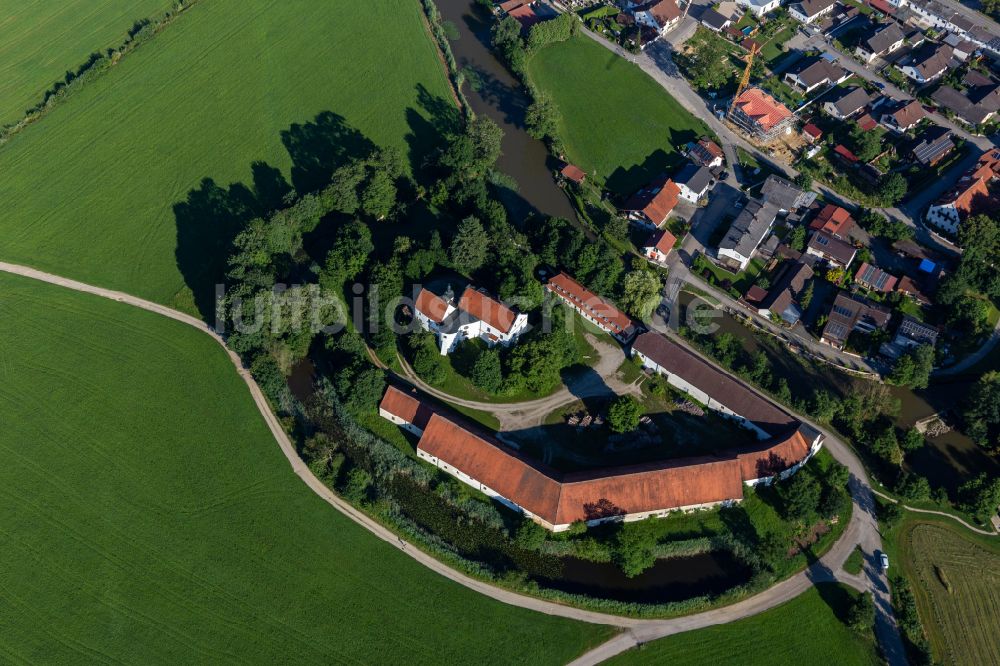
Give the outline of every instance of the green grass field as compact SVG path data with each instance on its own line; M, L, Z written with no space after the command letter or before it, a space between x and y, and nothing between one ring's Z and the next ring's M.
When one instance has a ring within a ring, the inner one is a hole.
M419 2L386 0L346 4L299 0L214 0L195 5L155 38L0 149L0 196L6 203L0 222L1 258L194 310L185 283L201 286L200 297L211 301L213 277L226 256L226 232L238 207L249 199L280 200L273 170L250 167L260 160L301 184L315 184L338 156L355 152L366 140L421 155L436 136L429 119L452 108L444 69L423 24ZM212 178L216 187L200 187L204 178ZM189 191L201 189L188 206ZM313 124L319 113L331 113Z
M612 630L528 612L495 602L437 576L351 522L317 497L293 474L227 357L208 337L184 325L116 303L19 278L0 275L0 336L4 341L0 367L0 511L4 547L0 553L0 653L4 662L90 663L563 663L610 636Z
M127 31L136 20L154 17L172 4L167 0L39 0L0 0L0 125L20 120L27 108L40 101L45 91L62 78L67 70L76 70L92 52L119 45L124 39Z
M625 653L606 663L611 664L682 664L686 666L783 666L787 664L820 664L835 663L840 666L877 664L873 636L861 637L846 626L841 619L854 592L840 585L821 584L787 603L764 613L732 623L693 631L662 639Z
M939 524L914 523L903 531L903 553L906 571L910 574L922 621L936 658L947 664L985 664L1000 663L1000 584L1000 547L989 548L969 540L963 530Z
M677 152L688 142L710 133L706 125L690 114L655 81L633 64L615 55L585 36L577 36L565 42L547 46L532 57L528 67L529 77L538 88L551 96L560 113L559 133L566 146L567 157L586 171L605 180L608 189L627 196L652 178L681 164L682 156Z

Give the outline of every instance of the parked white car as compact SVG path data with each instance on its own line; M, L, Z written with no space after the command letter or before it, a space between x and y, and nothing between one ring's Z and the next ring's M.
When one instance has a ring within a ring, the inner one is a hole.
M883 571L889 570L889 559L886 553L881 553L880 558L881 566Z

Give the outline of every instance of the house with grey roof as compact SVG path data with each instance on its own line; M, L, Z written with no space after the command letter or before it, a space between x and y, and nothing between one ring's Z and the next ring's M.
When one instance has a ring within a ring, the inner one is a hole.
M834 85L849 78L850 73L822 57L816 57L807 59L789 71L785 73L784 78L785 82L803 92L808 93L821 86L828 85Z
M867 92L862 87L854 87L849 89L841 91L832 98L823 104L823 110L831 116L840 120L845 120L861 112L869 103L871 99Z
M716 32L720 32L731 24L732 20L713 9L707 9L701 14L700 19L701 23L706 27Z
M718 247L717 256L721 263L735 271L744 271L761 244L772 229L779 210L777 205L771 202L751 199L733 222Z
M842 291L836 297L829 313L826 325L821 335L820 341L839 349L844 347L851 332L855 330L866 333L870 333L878 329L885 329L891 317L891 312L888 308L857 296L853 296Z
M954 55L952 47L945 44L936 44L930 43L921 47L893 66L914 82L922 85L938 79L947 71Z
M968 125L975 126L990 122L1000 109L1000 83L995 82L989 77L973 70L966 74L963 80L966 89L960 91L948 85L943 85L937 89L931 97L938 106L948 109L961 121Z
M805 191L798 187L788 180L772 174L766 179L761 188L761 199L775 205L781 213L789 213L810 206L816 198L816 193L811 191Z
M955 149L955 145L952 139L952 134L948 129L934 125L921 136L919 142L912 148L912 155L917 162L924 166L934 166Z
M680 172L672 178L679 189L679 196L683 199L695 204L704 197L705 197L714 184L714 177L711 169L705 166L699 166L689 162Z
M808 24L820 18L830 14L833 10L836 4L836 0L801 0L801 1L790 4L787 7L790 16L801 23Z
M881 26L874 26L867 36L862 37L855 49L855 54L867 64L879 57L883 57L901 48L904 42L904 35L897 23L891 22Z

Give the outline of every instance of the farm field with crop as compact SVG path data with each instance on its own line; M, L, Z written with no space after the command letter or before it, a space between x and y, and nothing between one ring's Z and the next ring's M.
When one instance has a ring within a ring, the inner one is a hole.
M629 651L608 662L617 666L635 664L682 664L690 666L778 666L792 663L811 664L831 663L833 657L838 665L873 665L879 663L875 652L873 635L859 636L844 624L841 618L856 592L837 584L820 584L787 603L758 615L731 623L692 631L661 639Z
M156 16L170 6L169 0L39 0L0 0L0 116L0 125L15 122L23 116L26 109L40 101L45 91L64 76L67 70L76 70L92 53L120 44L135 21Z
M626 196L665 171L669 172L682 163L682 156L676 151L687 143L709 133L707 126L689 113L656 82L635 65L612 53L585 36L578 35L567 41L546 46L533 56L528 65L528 76L537 88L550 96L559 112L558 131L565 145L568 160L604 180L610 190Z
M6 203L0 226L4 240L1 258L192 310L196 308L186 285L196 285L201 299L214 297L214 280L225 260L233 226L260 211L280 204L289 179L300 191L315 188L339 160L375 145L397 148L413 161L421 157L438 136L430 120L454 111L444 69L425 26L419 3L385 0L337 5L306 0L214 0L194 5L157 36L0 148L0 196Z
M0 274L0 336L5 340L0 365L0 508L4 547L0 553L0 652L5 662L86 663L564 663L611 635L611 629L536 614L496 602L440 577L347 519L315 495L292 472L224 351L205 335L189 327L125 305L20 278Z
M907 571L912 572L911 583L918 601L918 607L936 659L946 664L977 664L1000 663L1000 584L1000 550L971 541L957 529L933 523L918 523L904 527L900 543Z

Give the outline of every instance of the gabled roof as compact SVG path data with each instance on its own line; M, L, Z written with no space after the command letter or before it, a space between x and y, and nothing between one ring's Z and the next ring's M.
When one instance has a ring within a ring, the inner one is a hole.
M880 329L885 328L891 316L891 312L888 308L878 305L859 297L854 297L841 290L836 297L829 313L827 322L822 334L822 338L841 347L857 324L864 323L873 328Z
M915 125L926 117L926 112L921 103L917 100L912 100L906 103L902 103L890 113L886 114L892 117L896 125L901 128L905 129Z
M820 139L823 135L822 131L814 124L808 123L803 127L802 132L810 136L815 139Z
M773 203L781 210L790 212L812 204L816 197L814 192L801 189L786 179L773 174L766 179L761 188L761 196L763 200Z
M949 152L955 147L951 137L951 132L945 128L935 126L922 135L920 142L915 145L912 151L916 160L924 164L930 164Z
M617 335L628 338L635 325L631 319L612 304L586 288L567 274L562 272L550 279L546 285L547 289L568 300L576 307L583 310L606 325Z
M949 46L941 44L936 45L932 44L928 44L921 48L913 54L910 64L923 78L927 79L935 77L946 69L953 56L953 49Z
M752 87L743 92L736 100L736 107L738 108L765 132L769 131L782 122L790 118L793 114L786 106L758 88Z
M661 226L678 202L679 188L668 176L662 176L635 194L624 204L623 210L629 212L641 212L656 225Z
M849 116L863 109L870 101L870 97L866 91L860 87L853 87L836 96L829 102L837 111L841 116Z
M782 272L766 296L761 302L760 307L765 308L776 314L781 315L798 297L804 288L807 281L814 276L813 270L809 265L799 262L795 262L790 265L786 263Z
M778 213L779 207L775 203L750 200L732 223L729 229L719 245L719 250L731 250L744 257L750 257L768 232Z
M877 266L864 262L860 267L855 276L855 281L873 290L885 293L889 293L893 291L897 282L897 278L887 273Z
M390 385L386 391L380 404L380 409L399 418L405 422L412 424L421 430L425 429L433 413L432 409L412 395Z
M653 232L644 245L645 248L654 248L664 254L668 254L673 248L677 239L668 229L661 229Z
M811 18L819 14L830 7L835 4L835 0L802 0L792 5L801 15Z
M835 153L847 161L853 164L860 161L858 157L851 151L840 143L834 149Z
M893 21L881 27L875 27L867 38L862 40L865 45L867 51L877 54L885 53L893 44L904 39L904 35L902 31L896 23Z
M448 314L449 304L441 297L425 288L422 288L416 297L414 305L416 310L432 321L438 324L442 324Z
M463 293L458 304L458 309L471 315L477 319L484 322L493 328L505 333L510 331L516 319L515 313L503 304L478 290L468 286Z
M699 141L691 146L690 152L690 156L693 161L702 165L707 165L716 160L723 157L723 151L715 142L703 136Z
M586 175L586 173L578 167L572 164L567 163L562 169L560 173L569 180L578 184L584 182Z
M673 177L673 181L678 184L683 184L689 189L697 193L704 191L711 182L713 177L712 172L708 167L699 166L689 162L680 172Z
M808 248L833 259L845 266L849 265L856 254L856 250L851 244L822 231L815 231L808 243Z
M701 22L710 27L716 30L720 30L730 23L731 20L713 9L707 9L700 17Z
M847 235L855 223L849 212L845 209L832 204L827 204L817 215L810 225L810 229L823 231L829 234L842 237Z
M681 12L675 0L654 0L646 9L656 20L662 28L679 18L681 14Z
M919 344L926 344L935 345L939 334L938 329L917 320L909 315L904 315L904 318L897 330L897 336L902 336Z
M792 73L805 85L810 88L828 82L833 83L841 80L846 74L845 70L823 58L818 57L808 59L803 63L796 67Z

